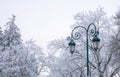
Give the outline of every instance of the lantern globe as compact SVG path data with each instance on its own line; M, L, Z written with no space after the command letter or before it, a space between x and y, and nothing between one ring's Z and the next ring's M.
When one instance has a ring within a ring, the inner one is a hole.
M71 40L68 45L69 45L70 49L70 53L73 54L74 53L76 44L75 44L74 40Z
M93 44L93 48L96 49L98 49L100 41L100 39L96 36L98 35L95 35L92 40Z

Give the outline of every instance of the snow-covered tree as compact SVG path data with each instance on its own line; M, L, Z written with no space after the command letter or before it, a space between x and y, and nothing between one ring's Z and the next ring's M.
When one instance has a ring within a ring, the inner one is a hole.
M75 23L72 27L81 26L87 27L90 23L94 23L97 27L97 29L99 32L99 38L101 39L100 44L100 48L99 46L98 50L94 50L93 46L92 45L90 38L89 41L89 55L90 63L89 61L90 69L90 76L93 77L111 77L115 76L115 74L119 71L119 67L117 67L113 65L112 64L113 55L110 51L109 46L110 36L112 33L112 27L113 27L109 19L106 15L102 8L98 8L97 10L93 12L94 11L90 11L87 13L78 13L75 17ZM56 40L51 42L50 47L54 50L50 53L54 53L55 56L55 52L58 53L59 53L59 57L54 57L53 59L55 63L53 63L54 70L53 68L51 71L50 77L55 77L55 73L61 77L86 77L86 51L85 34L83 34L80 40L75 40L76 44L76 50L74 54L70 56L68 46L68 41L64 40L58 41L60 40L56 41ZM84 33L84 31L80 29L79 31L82 33Z
M4 49L4 42L3 44L4 40L4 36L1 26L0 29L0 51L3 51Z
M6 28L3 35L1 29L0 32L0 46L1 44L2 46L1 41L3 42L4 50L0 50L1 54L0 55L0 77L38 77L38 75L39 75L41 71L38 70L42 70L44 66L42 63L43 63L44 54L42 52L41 48L35 44L31 42L30 41L28 46L28 43L23 43L21 37L20 31L16 24L15 23L15 17L13 14L13 16L10 20L6 25ZM42 64L42 66L39 65Z
M35 61L29 64L32 64L33 66L37 66L37 72L39 76L40 76L42 72L46 70L47 64L47 57L45 57L45 54L42 48L41 48L37 45L36 45L34 41L31 40L27 41L26 41L25 45L27 49L29 54L33 56L33 59L36 59L32 61ZM30 55L29 57L31 57ZM35 65L35 63L36 63L36 64Z
M15 23L15 16L13 14L13 18L10 18L10 21L6 24L6 28L4 32L5 34L5 38L4 36L5 40L4 39L5 46L6 46L10 47L14 45L16 45L22 43L20 31L16 24Z
M120 66L120 13L120 9L115 15L113 18L114 18L114 26L118 27L117 28L115 34L111 36L110 45L110 49L113 54L113 65L116 65L118 67L119 66ZM116 72L119 72L118 76L119 75L120 77L120 67L119 68L119 69L115 69L118 71Z

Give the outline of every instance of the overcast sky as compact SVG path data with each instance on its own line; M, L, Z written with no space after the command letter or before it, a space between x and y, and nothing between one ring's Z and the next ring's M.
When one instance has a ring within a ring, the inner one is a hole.
M6 25L5 24L8 20L8 18L12 17L12 14L16 15L16 23L19 28L20 28L22 36L22 39L25 41L31 39L35 40L36 42L42 46L46 46L44 45L48 43L46 42L56 39L63 38L67 37L71 30L70 31L70 27L73 23L74 25L74 20L73 16L77 13L79 12L83 12L91 10L94 10L100 6L100 7L104 7L104 11L106 11L108 15L109 16L115 13L120 7L120 1L118 0L0 0L0 26Z

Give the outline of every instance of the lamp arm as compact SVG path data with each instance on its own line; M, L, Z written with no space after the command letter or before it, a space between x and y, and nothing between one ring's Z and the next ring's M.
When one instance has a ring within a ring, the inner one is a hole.
M94 23L92 23L89 25L88 26L86 29L84 26L78 26L74 27L74 28L71 33L71 38L77 40L81 38L81 33L79 31L75 31L78 30L80 28L84 29L87 35L90 34L91 37L92 35L92 37L99 34L97 30L96 31L96 27ZM93 28L91 30L90 27L93 26ZM90 32L90 33L89 34L89 32Z
M86 32L87 30L85 27L81 26L78 26L74 27L74 28L71 33L71 38L77 40L81 38L81 33L78 31L76 32L74 31L79 29L77 28L81 28L85 30Z
M87 31L86 29L88 35L89 32L90 30L90 34L92 37L99 34L99 32L98 32L94 23L92 23L87 27ZM95 27L91 29L90 28L91 26Z

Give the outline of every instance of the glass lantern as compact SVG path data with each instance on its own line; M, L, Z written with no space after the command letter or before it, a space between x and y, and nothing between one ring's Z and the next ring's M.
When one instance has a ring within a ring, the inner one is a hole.
M97 50L99 47L100 39L96 36L98 35L95 35L92 40L93 46L93 47L97 52Z
M75 50L75 45L76 45L74 41L75 40L71 40L68 45L69 45L71 55L72 54L73 54Z

